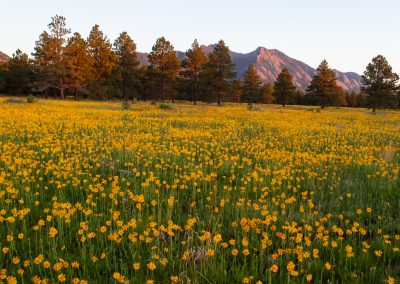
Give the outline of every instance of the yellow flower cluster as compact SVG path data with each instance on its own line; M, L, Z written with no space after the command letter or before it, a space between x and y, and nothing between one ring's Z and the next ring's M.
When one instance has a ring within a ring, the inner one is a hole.
M146 103L136 104L129 110L122 111L117 102L64 102L42 100L35 104L9 104L0 99L0 257L0 283L11 283L182 283L273 283L334 282L339 279L344 282L398 283L397 267L400 244L399 226L400 114L395 112L372 114L364 110L332 109L318 112L311 108L293 106L283 109L277 106L260 107L260 111L248 111L245 106L235 105L225 107L177 105L167 111Z

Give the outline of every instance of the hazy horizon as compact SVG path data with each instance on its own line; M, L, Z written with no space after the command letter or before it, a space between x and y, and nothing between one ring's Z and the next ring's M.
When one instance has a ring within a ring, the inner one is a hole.
M238 4L232 1L219 1L215 3L209 0L198 2L176 0L167 2L156 0L151 3L145 2L133 3L121 0L116 0L111 3L90 0L85 2L74 0L64 3L52 2L48 0L41 0L33 2L25 0L15 2L6 0L2 5L2 10L6 11L0 19L0 31L2 36L1 51L11 56L17 48L30 55L41 32L45 31L52 17L56 14L66 16L68 27L74 32L80 32L86 39L93 25L98 24L112 43L121 31L127 31L131 36L137 45L137 51L148 53L158 37L164 36L173 44L176 50L186 51L196 37L201 44L210 45L222 38L233 52L246 53L253 51L260 46L278 50L315 68L323 59L327 59L332 68L345 72L356 72L361 74L374 55L383 54L396 72L400 73L400 63L399 40L397 36L400 19L397 14L400 9L400 3L393 0L375 1L364 1L356 0L350 1L338 0L333 3L321 3L322 1L310 0L306 2L288 1L284 4L273 1L259 1L251 0Z

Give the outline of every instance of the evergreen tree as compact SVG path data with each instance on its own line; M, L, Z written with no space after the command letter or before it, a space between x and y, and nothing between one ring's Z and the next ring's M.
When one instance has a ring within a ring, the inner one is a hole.
M241 102L243 86L242 81L236 79L232 81L231 87L232 91L231 90L232 96L232 101L235 102L239 103Z
M353 91L349 94L347 94L346 99L347 101L347 105L351 107L357 107L357 94Z
M150 65L151 71L154 75L158 86L159 98L162 102L169 94L173 101L173 93L172 88L177 76L181 66L180 62L174 49L170 42L163 37L162 37L157 40L150 53L148 57Z
M92 57L90 56L87 44L85 40L83 39L79 33L74 33L74 35L69 38L67 45L65 49L66 67L68 81L71 88L74 88L75 93L74 96L76 100L78 97L79 90L86 86L90 83L93 78L93 66L94 62Z
M154 79L154 75L152 69L147 66L149 65L144 65L139 68L139 76L140 80L139 89L140 99L144 100L144 101L156 99L157 95L157 87L156 82Z
M274 92L274 86L270 83L266 83L260 88L259 97L258 101L265 104L271 104L275 101Z
M207 60L207 57L197 41L197 38L193 43L191 48L186 51L185 56L186 57L183 63L183 75L187 84L190 95L189 95L195 106L198 99L199 91L200 78Z
M376 108L381 108L386 107L392 103L396 100L397 92L398 88L397 83L399 80L399 75L393 72L391 67L387 61L386 58L381 55L379 55L371 60L373 61L367 65L366 69L362 78L362 85L363 83L362 91L368 94L368 98L367 102L369 107L371 107L373 112L375 112Z
M6 83L6 73L7 75L6 63L0 62L0 92L4 92L5 91Z
M38 41L36 41L36 45L32 54L34 59L35 70L38 76L40 89L45 89L52 87L59 90L60 99L64 99L64 90L69 87L66 81L67 75L65 55L65 48L67 40L67 36L71 30L66 28L65 18L61 16L56 15L48 26L49 30L49 33L45 31L41 34Z
M245 101L249 104L256 102L260 91L260 87L262 83L261 79L257 72L256 68L251 64L250 64L244 76L243 83L243 97Z
M232 61L230 56L229 49L225 44L223 40L220 40L214 49L212 53L209 54L209 61L206 67L207 69L207 75L209 86L213 96L216 97L218 105L221 106L221 100L223 96L228 94L230 90L231 81L236 77L235 65Z
M341 87L337 85L337 78L335 72L331 69L330 69L327 61L323 60L317 69L317 74L313 78L310 84L307 89L307 95L313 98L316 104L318 104L323 108L327 106L334 106L340 104L339 94L341 91Z
M139 62L136 50L136 45L127 33L128 32L124 32L119 35L119 37L115 40L114 47L115 52L118 57L118 70L122 92L124 100L128 100L131 94L139 89L139 75L138 70L139 66Z
M116 55L112 50L112 46L109 40L103 33L96 24L92 29L90 33L87 41L90 55L93 61L93 79L91 83L91 90L94 94L97 99L103 99L107 97L107 93L109 93L112 82L113 69L117 66L118 59Z
M14 93L21 95L28 90L30 86L32 78L32 67L27 54L23 53L18 49L12 57L6 64L7 71L5 79L6 81L6 87Z
M297 104L300 105L304 104L304 98L305 94L304 91L300 90L297 90L295 95L293 99L293 104Z
M368 103L367 100L368 102L368 96L365 92L361 91L357 96L357 107L367 107Z
M338 107L342 106L344 107L348 106L348 103L345 97L349 95L343 87L339 86L338 85L337 98L337 99L334 105Z
M399 90L397 94L397 99L398 101L397 108L400 109L400 88L399 86Z
M277 79L274 84L274 98L275 96L277 102L281 104L284 108L286 106L295 94L296 90L296 88L293 83L293 76L292 76L287 68L284 68L280 73L277 78Z

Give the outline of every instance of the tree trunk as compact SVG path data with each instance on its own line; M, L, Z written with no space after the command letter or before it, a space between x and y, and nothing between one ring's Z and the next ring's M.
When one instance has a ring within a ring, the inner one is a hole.
M122 89L123 93L123 97L125 101L128 101L128 97L127 92L125 87L123 85Z
M63 100L64 100L65 96L64 95L64 89L63 80L64 79L60 78L60 83L59 81L60 85L60 99Z
M283 107L286 107L286 105L287 104L283 103Z
M195 106L197 103L196 99L197 97L197 85L195 85L194 89L194 93L193 102Z
M63 100L65 99L64 92L64 88L60 88L60 99Z
M160 100L162 102L164 101L165 93L165 84L164 80L162 80L161 85Z
M372 109L372 112L375 113L376 112L376 108L375 105Z
M79 99L78 98L78 88L75 88L74 99L75 100Z
M217 99L218 106L221 106L221 102L220 95L218 92Z

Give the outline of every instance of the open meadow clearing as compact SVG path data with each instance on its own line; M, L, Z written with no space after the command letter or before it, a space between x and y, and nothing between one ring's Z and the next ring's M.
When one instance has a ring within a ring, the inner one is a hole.
M5 97L0 99L0 283L57 283L306 283L394 283L400 281L400 113L388 111L373 114L365 109L325 109L320 111L313 107L258 106L258 111L248 111L246 105L206 106L172 105L172 109L160 109L159 105L136 104L123 111L120 103L41 100L35 104L5 102Z

